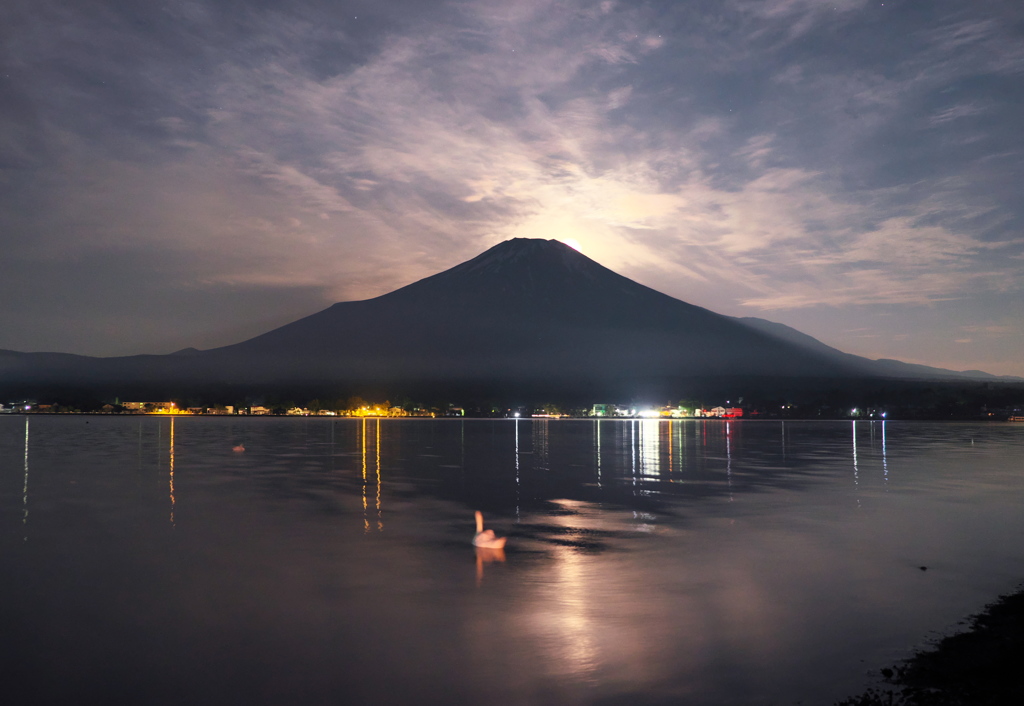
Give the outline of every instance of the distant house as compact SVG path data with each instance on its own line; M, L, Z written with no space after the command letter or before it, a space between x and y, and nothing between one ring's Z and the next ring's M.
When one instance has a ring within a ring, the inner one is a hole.
M590 416L601 417L626 417L635 416L636 411L617 404L605 403L593 404L590 412Z
M175 402L124 402L120 404L126 411L138 413L169 413L175 410Z
M743 416L743 411L741 408L735 407L726 408L722 406L718 406L707 410L698 410L696 416L723 418L737 418Z

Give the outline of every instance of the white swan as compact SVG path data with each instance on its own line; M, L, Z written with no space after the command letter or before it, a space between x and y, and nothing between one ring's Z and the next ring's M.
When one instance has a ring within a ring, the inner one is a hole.
M482 513L479 511L475 511L476 525L476 533L473 540L474 546L493 549L503 549L506 543L506 537L496 537L492 530L484 530Z

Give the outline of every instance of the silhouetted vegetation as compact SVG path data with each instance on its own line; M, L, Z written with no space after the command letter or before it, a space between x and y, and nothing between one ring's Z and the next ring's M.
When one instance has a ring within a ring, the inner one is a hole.
M133 385L71 388L0 384L0 404L26 400L48 406L46 412L124 412L120 404L126 401L173 401L178 409L244 409L257 405L282 414L298 406L312 412L354 410L363 407L397 408L409 413L426 410L443 416L455 408L468 417L505 416L514 410L586 416L595 403L641 407L680 406L687 407L738 406L744 410L744 419L824 419L875 418L923 420L1001 420L1024 413L1024 383L966 381L948 382L884 379L826 379L745 377L664 380L590 388L560 381L549 384L435 385L345 385L333 384L218 386Z

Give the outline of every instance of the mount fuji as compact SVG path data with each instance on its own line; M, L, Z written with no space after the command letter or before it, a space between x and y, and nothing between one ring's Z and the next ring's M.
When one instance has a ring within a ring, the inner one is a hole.
M642 390L677 390L694 381L749 379L807 380L877 378L1000 379L977 371L963 373L884 360L875 361L841 352L791 328L762 319L729 317L678 300L617 274L559 241L518 238L500 243L471 260L376 298L341 303L241 343L203 351L188 349L171 355L94 358L64 354L0 352L0 385L10 387L13 383L115 387L122 384L174 390L207 386L243 387L291 386L402 390L569 391L599 396Z

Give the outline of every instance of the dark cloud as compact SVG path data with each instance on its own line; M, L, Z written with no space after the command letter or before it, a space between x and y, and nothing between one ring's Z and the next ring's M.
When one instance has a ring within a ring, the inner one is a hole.
M1019 117L1024 99L1024 9L1014 2L934 3L793 0L657 2L519 0L302 2L11 2L0 9L0 277L7 302L0 347L98 353L142 352L228 343L339 300L373 296L456 263L509 236L577 239L587 254L641 281L720 312L780 319L851 352L948 366L1024 374L1020 361L1024 254ZM174 299L204 311L200 317L174 316ZM133 283L129 307L111 283Z

